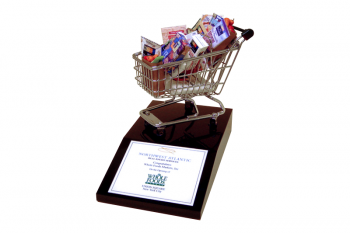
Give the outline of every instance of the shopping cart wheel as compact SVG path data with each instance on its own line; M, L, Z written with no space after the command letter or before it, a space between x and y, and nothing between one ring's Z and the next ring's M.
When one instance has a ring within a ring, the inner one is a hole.
M217 119L212 119L212 118L210 119L209 130L210 134L215 133L216 133L217 129Z
M217 119L215 119L211 118L210 121L210 127L217 127Z
M192 111L194 107L194 106L193 102L192 102L188 100L186 100L185 103L185 107L186 113L188 111Z
M160 127L156 129L156 135L160 137L164 137L165 135L165 131L166 133L165 128L166 127Z
M192 115L194 107L194 106L193 102L189 101L186 100L185 103L185 114L188 115Z

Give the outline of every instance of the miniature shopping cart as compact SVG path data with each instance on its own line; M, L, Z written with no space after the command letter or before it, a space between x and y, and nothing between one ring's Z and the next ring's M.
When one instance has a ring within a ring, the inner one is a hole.
M221 101L212 96L217 95L221 93L235 61L242 46L245 40L249 40L254 34L253 29L242 29L235 26L235 30L241 32L240 36L236 37L226 49L207 53L197 57L189 58L180 61L157 65L153 66L142 61L142 53L140 52L133 54L133 58L135 61L136 79L139 86L147 92L153 97L158 99L165 98L171 98L163 103L141 110L140 115L145 121L145 125L156 127L158 135L163 135L165 127L171 125L191 121L210 118L210 125L217 125L217 118L225 113L225 108ZM167 122L163 122L150 112L153 110L176 103L181 101L185 101L186 118L179 119ZM210 114L200 115L193 96L204 96L218 103L221 107L221 111Z

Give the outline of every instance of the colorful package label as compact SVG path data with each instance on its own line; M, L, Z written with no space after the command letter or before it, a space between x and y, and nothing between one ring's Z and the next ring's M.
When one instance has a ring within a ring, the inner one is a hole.
M141 37L141 46L142 56L152 56L156 54L160 55L161 51L161 45L158 44L144 37Z
M175 26L171 27L161 28L163 43L165 43L169 40L173 38L178 32L180 32L184 34L186 34L186 25L182 25L180 26Z
M211 23L215 23L215 27L214 25L212 28L203 39L210 45L211 42L212 48L213 48L217 47L220 43L230 36L230 34L226 25L223 18L220 16L216 15L215 20L214 22L212 19Z
M175 37L170 40L169 43L168 43L162 47L162 51L161 55L164 56L164 61L163 59L164 64L178 60L179 56L181 59L181 54L189 45L183 33L177 33Z
M150 47L151 46L144 45L144 55L149 56L156 54L155 53L155 49Z
M168 39L170 39L175 36L178 32L185 33L185 30L179 30L177 31L172 31L168 32Z
M213 19L211 19L209 24L213 27L217 25L218 21L219 23L220 21L219 17L221 16L216 15L211 18Z
M204 35L205 35L205 30L207 30L200 25L198 25L195 29L199 34Z
M196 24L192 29L197 31L199 35L200 33L202 36L206 34L207 32L207 30L204 26L201 19L199 19Z
M198 46L193 39L190 44L191 45L191 49L195 55L195 53L196 53L199 47Z
M202 22L205 28L207 29L212 17L212 15L203 15L202 18Z
M194 32L189 33L185 36L188 43L190 43L193 37L193 36L198 35L197 31L192 31Z

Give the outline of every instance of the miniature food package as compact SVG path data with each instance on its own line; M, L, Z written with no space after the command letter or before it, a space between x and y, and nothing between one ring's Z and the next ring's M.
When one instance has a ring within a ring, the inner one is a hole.
M141 45L142 57L147 56L152 56L156 55L160 56L161 54L161 45L158 44L144 37L141 37Z
M196 57L201 55L205 52L208 47L208 46L207 42L203 39L201 35L197 34L197 32L196 31L186 35L186 38L189 43L191 47L191 49L188 54L190 58ZM186 63L186 73L192 73L194 68L196 67L199 61L200 60L196 61L190 61Z
M202 23L207 30L209 24L212 17L212 15L203 15L202 18Z
M163 56L159 56L155 58L151 63L158 63L162 61L163 61L164 57Z
M186 35L185 36L188 43L190 43L190 41L191 41L193 36L196 35L198 35L197 31L194 31L190 32Z
M217 15L213 21L213 18L210 24L213 25L211 30L208 32L204 38L207 42L209 45L211 41L212 49L216 48L221 42L222 42L230 36L230 33L223 18L222 17Z
M207 30L204 26L201 19L200 18L192 29L197 31L198 33L199 34L203 36L207 34Z
M162 54L160 55L164 56L163 63L166 64L172 62L179 61L183 60L190 50L190 46L186 39L185 35L182 33L178 32L175 37L169 40L167 44L162 46ZM175 69L179 67L178 66L174 66L174 67L167 68L167 73L172 74Z
M186 51L188 52L190 48L189 44L186 39L184 34L182 33L177 33L176 36L169 40L168 43L162 46L162 50L161 55L164 56L164 61L163 59L164 64L180 60L186 55Z
M199 56L205 52L208 47L208 45L206 41L198 34L193 36L191 41L190 42L191 49L195 57Z
M171 39L179 32L186 34L186 25L180 25L182 26L177 26L162 28L161 29L163 41L163 43L165 43Z
M220 16L214 13L211 18L208 25L207 26L208 33L220 20L219 16L220 17L222 18L222 16Z
M203 15L201 21L202 19L202 22L204 26L207 29L208 33L211 29L213 25L209 23L212 21L213 17L214 19L212 23L215 23L216 22L215 19L217 15L215 13L211 15L207 14ZM223 17L223 15L219 15L222 17Z

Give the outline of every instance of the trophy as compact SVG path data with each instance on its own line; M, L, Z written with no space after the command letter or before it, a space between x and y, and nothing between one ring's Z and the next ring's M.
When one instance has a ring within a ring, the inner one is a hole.
M205 53L178 61L166 63L152 63L142 59L142 52L135 53L132 57L135 61L136 79L138 85L155 99L150 103L148 107L140 111L140 116L123 139L97 192L97 201L112 204L179 216L200 220L231 132L232 109L226 109L221 101L213 97L221 93L235 61L244 42L252 37L255 33L250 29L242 29L235 26L235 30L242 33L239 37L234 30L225 42ZM204 96L217 103L219 107L213 107L197 105L193 99L198 96ZM209 34L206 39L209 43L214 43ZM159 99L168 99L163 102Z

